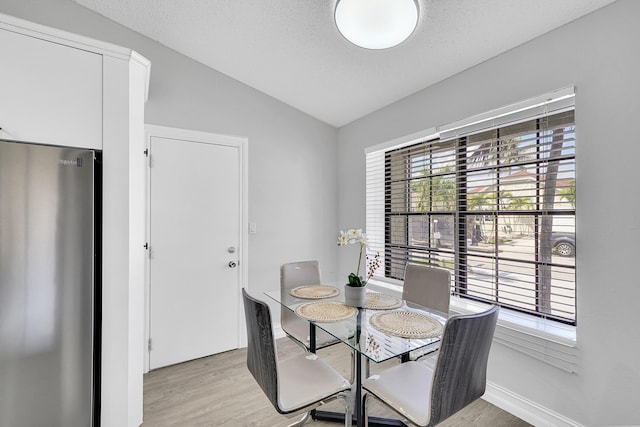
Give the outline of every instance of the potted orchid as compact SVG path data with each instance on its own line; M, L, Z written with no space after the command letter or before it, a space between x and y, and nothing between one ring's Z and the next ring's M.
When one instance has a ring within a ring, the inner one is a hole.
M365 286L380 265L379 256L379 252L372 258L366 255L367 239L366 234L362 232L362 229L350 229L345 232L341 230L338 239L338 246L343 246L351 244L358 244L360 247L357 268L355 272L351 272L348 277L348 282L345 286L345 302L349 305L360 307L364 304L365 290ZM366 278L360 275L361 266L362 264L363 254L365 254L367 267Z

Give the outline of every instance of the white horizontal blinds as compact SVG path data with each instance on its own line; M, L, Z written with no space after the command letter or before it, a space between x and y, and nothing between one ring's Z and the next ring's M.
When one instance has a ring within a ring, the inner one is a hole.
M457 244L459 261L456 267L456 293L462 296L495 302L512 309L574 324L576 319L575 301L575 134L573 109L458 137L453 139L458 148L458 197Z
M384 241L385 231L384 222L385 196L385 182L384 161L385 155L384 151L371 152L366 154L366 230L368 241L367 253L371 255L380 254L380 263L384 266L385 258ZM380 278L384 277L384 269L380 268L374 273L374 277Z
M501 327L496 330L496 339L517 350L571 372L576 370L575 326L576 322L575 218L576 150L572 87L439 128L441 134L372 150L367 153L367 229L371 249L379 252L385 259L375 276L384 279L403 280L404 268L407 262L437 265L452 272L452 291L466 304L498 303L506 309L501 312Z
M456 180L455 163L455 150L453 144L443 144L438 140L432 140L386 152L385 158L385 172L386 176L385 195L385 276L402 280L406 264L410 262L414 263L453 267L454 251L455 184Z
M558 112L573 109L575 103L574 98L574 87L568 87L543 95L481 114L476 116L446 125L438 127L440 139L445 140L464 135L469 135L489 129L494 129L507 125L529 120L536 117L543 117Z

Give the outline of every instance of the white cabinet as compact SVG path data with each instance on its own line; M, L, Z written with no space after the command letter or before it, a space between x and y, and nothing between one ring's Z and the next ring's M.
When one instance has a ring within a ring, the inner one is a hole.
M48 41L6 30L0 29L0 50L2 54L0 71L0 138L64 146L82 147L98 149L102 149L102 55Z
M143 408L144 314L144 234L145 230L144 105L148 92L150 65L148 60L132 50L23 20L0 13L0 128L0 139L93 149L102 151L102 330L101 379L101 427L134 427L142 424Z

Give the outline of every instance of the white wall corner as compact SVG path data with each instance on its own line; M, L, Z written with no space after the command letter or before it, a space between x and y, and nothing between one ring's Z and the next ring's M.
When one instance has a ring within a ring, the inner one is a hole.
M135 51L131 50L130 53L130 62L137 65L142 71L142 76L143 82L138 86L142 86L144 93L144 102L148 101L149 95L151 65L151 62L147 58Z
M494 383L488 381L486 391L482 398L488 402L535 426L574 427L582 427L583 425L521 396L510 391Z

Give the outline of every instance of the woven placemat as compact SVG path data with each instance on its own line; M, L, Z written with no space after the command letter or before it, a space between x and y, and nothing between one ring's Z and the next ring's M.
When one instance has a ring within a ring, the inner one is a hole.
M406 311L394 311L390 312L377 313L370 318L370 323L375 329L388 334L404 338L413 338L417 339L438 337L442 332L442 324L437 320L431 317L418 313Z
M402 306L402 300L394 296L389 295L381 293L368 292L366 295L363 309L364 308L368 309L381 310L385 310L394 309L398 308Z
M295 309L297 315L305 319L318 322L335 322L347 319L357 314L357 308L348 306L342 303L335 301L319 301L302 304Z
M337 295L340 293L339 289L331 286L321 285L307 285L294 288L290 290L290 294L295 297L306 299L319 299L332 297Z

